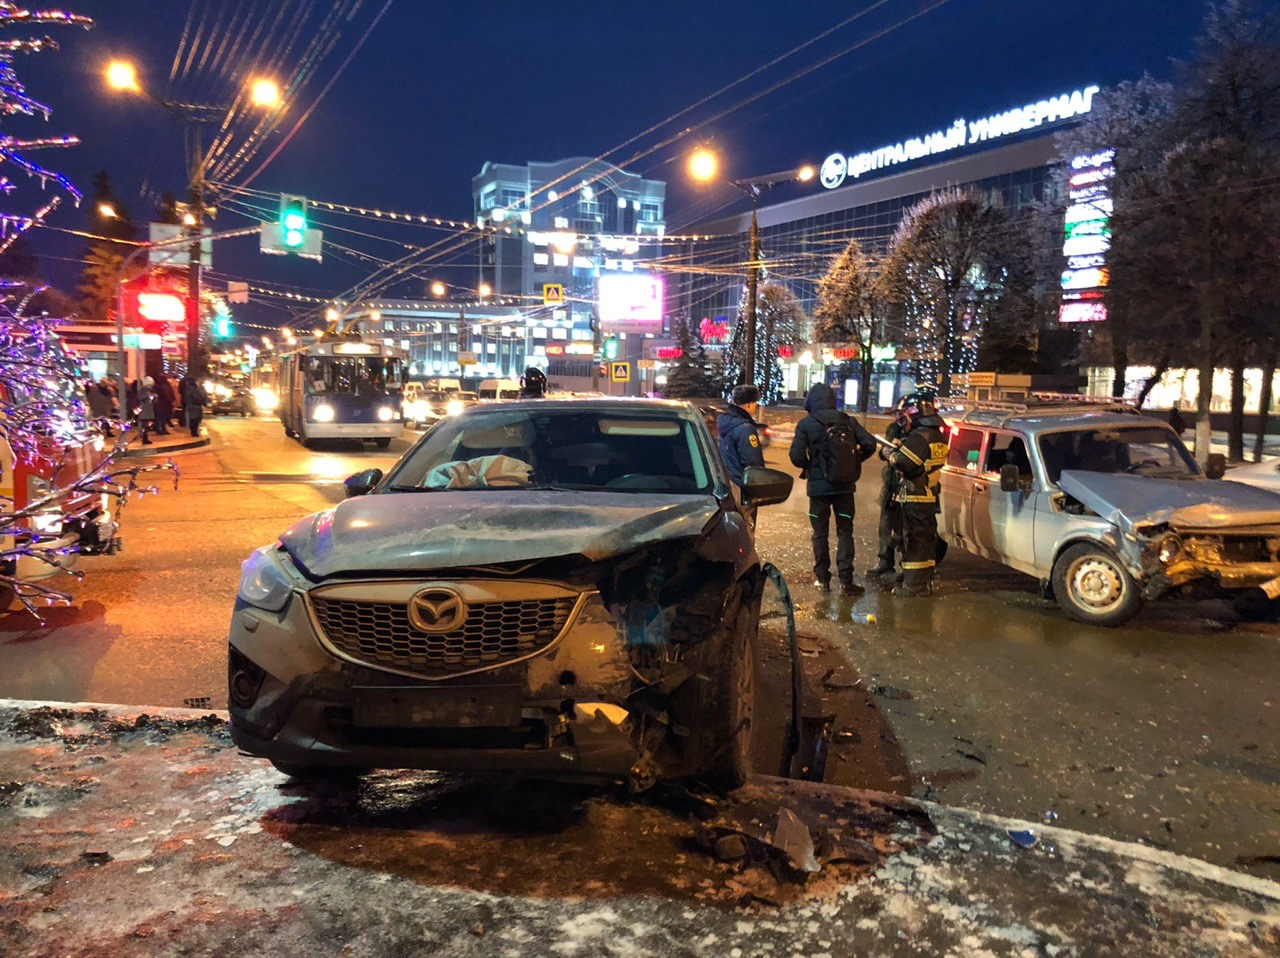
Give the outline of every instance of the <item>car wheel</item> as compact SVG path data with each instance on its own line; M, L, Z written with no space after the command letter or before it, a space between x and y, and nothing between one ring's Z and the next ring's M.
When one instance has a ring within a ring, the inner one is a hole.
M707 664L716 678L708 696L705 738L710 752L704 776L713 786L730 789L743 785L750 773L756 688L756 651L759 611L758 601L748 596L744 601L733 628L708 658Z
M374 440L375 446L380 449L385 449L390 447L391 439L387 437L381 437Z
M1059 557L1053 568L1052 579L1054 596L1064 611L1075 620L1090 624L1109 626L1121 624L1137 613L1143 602L1136 582L1116 557L1101 547L1080 543L1067 548Z

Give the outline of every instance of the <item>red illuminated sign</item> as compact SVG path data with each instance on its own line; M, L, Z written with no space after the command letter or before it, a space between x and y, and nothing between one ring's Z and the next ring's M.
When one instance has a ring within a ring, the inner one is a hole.
M837 347L832 350L833 358L840 360L859 359L859 350L855 347Z
M132 326L145 326L153 328L161 326L181 326L186 323L187 313L187 296L175 290L155 287L135 287L124 289L124 321Z
M716 321L708 317L704 317L699 324L699 331L704 343L722 343L728 338L728 321L717 317Z
M683 350L679 347L656 347L655 354L658 359L675 359L683 356Z
M784 359L791 359L793 356L793 346L784 344L778 346L778 357Z
M548 357L562 357L565 353L565 346L562 344L549 344L545 346L545 355Z

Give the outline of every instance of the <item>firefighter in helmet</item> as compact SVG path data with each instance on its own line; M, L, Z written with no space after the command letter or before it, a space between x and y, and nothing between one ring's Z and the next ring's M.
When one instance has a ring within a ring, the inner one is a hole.
M901 440L890 458L890 464L898 474L897 500L901 507L903 538L902 584L893 590L894 595L910 597L929 595L937 558L937 516L939 509L940 472L946 460L948 449L934 395L928 391L919 390L903 398L902 407L906 420Z

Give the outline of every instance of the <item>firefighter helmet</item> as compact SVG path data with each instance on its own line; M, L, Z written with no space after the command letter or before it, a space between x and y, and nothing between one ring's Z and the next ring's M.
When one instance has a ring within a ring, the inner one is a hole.
M936 416L938 412L935 395L931 391L918 390L902 398L900 407L912 424L917 424L923 417Z

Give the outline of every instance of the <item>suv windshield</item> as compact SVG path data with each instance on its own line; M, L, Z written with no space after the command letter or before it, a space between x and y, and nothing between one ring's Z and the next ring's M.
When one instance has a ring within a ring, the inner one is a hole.
M1088 430L1074 430L1043 434L1038 438L1042 457L1050 481L1057 484L1061 471L1069 469L1101 473L1121 473L1163 478L1191 478L1200 475L1193 459L1172 430L1161 426L1136 426L1130 427L1111 427Z
M387 488L392 492L507 488L548 488L636 493L710 494L715 481L693 423L665 410L630 411L567 409L470 412L438 425L389 476Z

